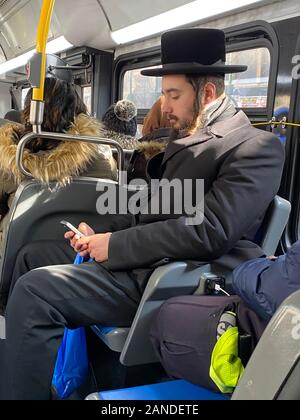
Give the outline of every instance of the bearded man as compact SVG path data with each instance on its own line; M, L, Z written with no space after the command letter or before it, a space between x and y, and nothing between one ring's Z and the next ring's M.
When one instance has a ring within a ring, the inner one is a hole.
M231 66L225 64L225 36L222 31L210 29L184 29L167 32L162 37L162 68L142 71L145 76L162 76L163 109L174 129L186 135L172 138L165 151L155 156L147 166L152 178L163 180L204 180L205 206L200 223L188 223L191 214L175 214L172 199L169 214L140 214L135 225L115 226L115 230L97 235L88 225L82 224L78 228L88 236L80 238L69 232L65 236L75 251L94 258L94 262L76 266L71 265L45 266L53 263L53 252L49 243L45 254L40 245L31 249L31 257L24 251L15 263L20 275L32 268L44 266L31 271L19 278L9 299L6 314L6 338L1 361L0 371L4 384L2 398L13 399L48 399L56 356L65 327L100 325L127 327L131 324L150 275L159 262L179 260L217 261L227 268L233 269L243 261L262 256L263 252L252 240L268 207L279 188L284 160L284 151L277 136L253 128L243 111L237 112L224 92L224 74L246 71L246 66ZM192 203L198 206L196 186L195 182L192 189ZM61 256L62 263L70 263L70 257Z

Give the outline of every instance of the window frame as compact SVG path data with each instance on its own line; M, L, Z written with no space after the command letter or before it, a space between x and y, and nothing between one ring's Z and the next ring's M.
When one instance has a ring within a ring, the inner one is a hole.
M248 48L245 48L245 43L243 43L243 48L239 47L238 45L234 48L229 51L228 49L227 54L231 53L242 52L250 51L260 49L267 49L269 53L270 57L270 65L268 77L267 98L267 106L265 107L242 107L236 108L242 110L247 111L248 115L254 113L252 114L258 115L256 114L261 113L265 115L267 112L270 99L271 89L270 85L270 81L272 62L272 57L270 49L270 46L268 42L264 42L265 45L254 46L250 43Z
M270 66L267 96L267 108L241 108L249 117L252 121L262 121L266 119L270 120L272 118L275 101L276 87L276 76L278 71L279 53L279 47L275 31L269 23L262 21L258 21L249 24L245 24L230 28L224 29L226 40L226 53L242 51L258 48L268 48L270 55ZM136 52L120 55L114 63L114 69L113 100L115 101L122 97L125 72L151 66L160 65L160 46L158 46ZM138 109L138 120L140 123L150 109Z

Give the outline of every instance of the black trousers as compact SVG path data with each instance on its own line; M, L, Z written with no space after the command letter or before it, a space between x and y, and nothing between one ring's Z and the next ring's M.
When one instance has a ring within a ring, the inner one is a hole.
M6 312L6 339L2 344L2 360L0 360L1 390L0 399L49 399L54 366L65 327L74 328L81 326L87 327L96 324L106 326L115 326L126 327L131 324L150 274L150 270L137 270L126 272L112 272L107 269L104 264L95 263L87 263L77 266L70 264L48 266L57 263L58 257L65 262L73 261L74 254L66 249L62 252L65 245L54 243L42 243L28 245L19 255L16 264L14 276ZM37 266L44 266L25 273L23 273Z

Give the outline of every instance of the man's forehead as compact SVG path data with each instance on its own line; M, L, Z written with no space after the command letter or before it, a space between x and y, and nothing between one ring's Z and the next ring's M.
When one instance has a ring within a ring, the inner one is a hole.
M187 87L188 83L186 77L183 75L167 75L162 77L162 89L164 93L168 93L170 91L177 91L182 90Z

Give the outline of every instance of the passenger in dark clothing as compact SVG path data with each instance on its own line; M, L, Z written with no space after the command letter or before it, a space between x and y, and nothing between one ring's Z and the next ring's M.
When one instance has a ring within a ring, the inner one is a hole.
M242 264L233 271L233 286L237 294L263 319L270 320L283 301L293 293L300 289L300 241L296 241L288 250L285 255L279 257L261 258L248 261Z
M201 211L203 197L199 197L195 188L191 192L191 202L198 204L191 213L187 208L178 214L175 210L174 197L163 196L162 205L170 199L170 210L152 214L142 209L138 217L133 217L134 222L117 223L98 235L91 228L80 226L86 237L79 239L70 231L65 235L75 250L85 256L90 255L96 262L79 265L49 265L48 248L39 264L44 267L32 271L19 278L8 302L6 317L6 337L0 368L2 385L1 399L48 399L56 357L65 327L73 328L94 325L129 327L132 322L150 275L160 262L191 259L198 260L200 264L209 261L217 261L227 268L234 268L243 261L263 255L263 251L251 240L279 187L284 159L283 147L277 137L270 133L254 129L243 111L237 112L224 92L224 74L246 70L246 66L228 66L225 62L225 36L222 31L203 29L169 31L162 36L162 68L146 70L142 74L163 77L164 110L175 130L186 129L189 135L169 143L165 152L157 155L148 164L149 172L157 179L168 181L176 179L182 184L187 180L204 180L205 208ZM158 189L150 197L147 210L160 193Z

